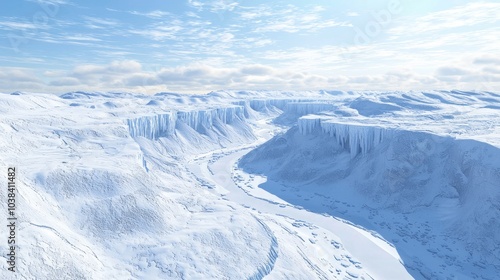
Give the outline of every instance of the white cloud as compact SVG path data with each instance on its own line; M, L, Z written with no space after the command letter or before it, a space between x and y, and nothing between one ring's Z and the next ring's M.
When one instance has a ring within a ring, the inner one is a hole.
M48 84L51 86L55 86L57 87L62 86L77 86L81 84L81 83L78 79L70 77L63 77L65 78L60 78L52 81Z
M54 44L71 45L75 45L86 46L91 47L106 48L105 43L102 39L86 34L67 34L44 32L39 32L37 33L24 33L22 37L24 41L30 40L48 43Z
M267 32L277 32L296 33L302 31L311 32L315 32L322 29L340 26L351 26L351 24L347 22L339 22L330 18L325 18L320 14L325 9L320 6L314 6L306 10L290 4L285 7L276 7L268 5L262 5L254 7L244 7L239 11L237 12L242 20L246 21L253 26L254 32L258 33Z
M213 12L228 11L232 11L239 5L238 2L227 0L218 0L210 2L210 10Z
M129 31L130 33L143 36L155 41L158 41L173 40L177 38L177 32L183 29L181 28L183 27L171 27L170 30L166 30L157 29L155 30L131 30Z
M487 73L498 74L500 74L500 67L486 67L481 70Z
M116 27L120 25L120 24L117 20L113 19L105 18L101 18L86 16L81 17L85 20L85 26L92 29L107 29L111 27Z
M437 68L435 76L418 74L409 68L394 69L389 72L370 75L363 74L353 75L344 75L340 73L320 74L312 74L302 71L259 64L250 64L242 66L224 67L199 63L175 67L168 67L145 70L139 62L127 60L123 61L115 61L107 65L95 65L89 64L76 66L71 72L57 71L46 71L42 74L49 80L45 82L37 78L37 74L32 71L22 69L0 68L0 91L8 92L17 90L34 91L42 90L47 92L60 93L67 91L81 90L88 91L126 91L154 93L167 90L177 92L204 93L212 90L225 89L311 90L328 89L360 90L424 90L440 88L446 88L451 89L459 87L466 89L491 90L497 88L500 84L500 75L482 70L468 70L465 66L457 69L444 65Z
M500 3L493 3L477 2L442 11L432 13L419 17L393 17L391 22L384 26L376 36L368 36L368 40L345 48L342 56L346 59L344 64L353 69L361 70L367 75L373 75L382 64L387 69L392 69L401 65L410 66L414 72L422 74L432 73L433 77L451 86L454 80L458 83L454 88L467 85L460 81L460 75L465 75L466 71L475 72L479 64L494 64L498 59L500 52L500 31L498 27ZM353 29L353 40L357 34ZM486 75L486 73L475 73L479 75ZM357 29L364 31L363 26ZM471 62L473 57L476 65ZM351 75L352 73L342 72Z
M74 68L72 72L68 77L74 78L79 80L83 83L97 83L108 78L111 80L115 80L120 77L118 76L140 72L143 66L138 62L133 60L124 60L122 61L114 61L108 65L98 65L90 64L80 65Z
M203 2L195 0L188 0L188 3L190 6L199 10L202 10L205 4Z
M43 88L44 84L42 80L38 78L36 74L33 70L21 68L0 67L0 91L4 92L25 91L35 91Z
M108 65L82 65L75 67L71 73L51 72L45 73L51 80L47 86L59 92L63 89L100 90L116 90L120 88L139 91L162 88L177 91L202 92L224 88L243 89L260 89L264 88L275 89L291 89L291 85L296 89L325 88L328 84L328 77L304 73L295 73L288 70L278 69L263 65L256 64L239 67L218 67L205 64L192 64L179 67L160 68L153 71L143 70L142 65L135 61L116 61Z
M468 89L472 89L492 91L499 91L500 87L500 64L497 64L496 61L489 60L493 58L491 55L479 55L481 56L472 57L472 59L467 59L460 62L455 62L453 65L449 64L438 67L435 74L436 78L454 88L462 87ZM477 67L478 63L488 65L482 68Z
M97 42L101 42L102 40L88 35L76 34L77 35L67 36L63 37L67 40L72 41L84 41Z
M472 73L468 70L463 68L451 66L445 66L443 67L439 67L437 70L438 77L439 76L461 76L466 75Z
M186 16L194 18L199 18L197 19L201 18L199 15L193 12L189 11L190 12L186 12Z
M134 15L138 15L156 19L161 18L172 15L171 13L159 10L154 10L156 11L146 12L130 11L129 13Z
M441 31L449 31L456 28L471 26L482 24L492 24L498 22L500 19L498 16L500 13L500 3L477 2L442 11L432 13L416 19L404 19L406 22L401 21L399 26L394 28L390 29L389 33L393 35L410 35L414 36L420 34L427 34L428 32Z
M188 4L199 11L207 10L214 13L217 13L229 11L233 11L239 4L238 2L229 0L218 0L206 1L188 0Z
M483 55L475 58L473 62L476 64L491 64L500 65L500 56L496 56L489 54L485 55Z
M179 20L177 19L166 22L153 23L142 29L129 30L128 33L142 36L155 42L146 45L147 48L163 49L163 53L171 61L179 59L187 61L191 61L203 57L225 57L227 61L234 59L234 50L239 48L259 45L263 46L270 43L269 39L261 41L261 38L254 38L250 36L245 36L245 38L237 38L235 34L239 31L231 28L216 26L209 21L189 18L188 20Z
M65 0L28 0L26 1L33 2L44 5L66 5L71 4L71 3Z
M271 67L263 65L251 65L249 66L245 66L239 69L240 72L245 75L260 75L258 76L266 75L270 75L274 73L274 71Z
M177 40L194 31L188 28L189 24L193 22L200 22L198 21L183 21L176 19L166 22L161 22L152 24L142 29L135 29L127 31L132 34L139 35L155 41Z
M351 63L356 62L352 57L362 50L366 53L369 53L364 46L356 47L350 47L332 46L334 45L317 48L293 48L282 50L268 50L258 54L258 56L266 61L270 64L296 71L323 72L323 73L347 67L351 67Z
M0 73L0 79L3 80L8 80L14 82L41 82L41 80L37 78L34 74L33 76L33 71L29 69L17 68L12 68L2 67Z
M268 46L273 44L274 42L273 40L265 38L249 37L251 38L246 38L241 41L242 42L241 47L244 48L258 48Z
M9 21L0 21L0 29L9 30L29 30L43 28L45 27L43 26L32 23L27 22Z

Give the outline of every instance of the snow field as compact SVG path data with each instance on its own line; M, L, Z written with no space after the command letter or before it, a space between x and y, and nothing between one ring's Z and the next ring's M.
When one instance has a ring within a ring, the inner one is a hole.
M494 279L499 272L498 230L500 167L498 113L499 94L487 92L438 91L428 92L352 92L318 91L303 92L222 91L201 95L159 94L152 96L123 93L70 93L60 96L30 93L0 94L2 149L0 165L19 167L19 279L291 279L429 279ZM5 251L7 246L0 242L0 250ZM0 211L6 213L5 204L1 204Z

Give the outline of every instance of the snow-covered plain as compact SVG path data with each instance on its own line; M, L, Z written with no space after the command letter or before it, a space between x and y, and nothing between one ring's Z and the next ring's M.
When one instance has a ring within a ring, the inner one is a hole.
M2 261L1 279L496 279L500 272L500 95L489 92L438 91L426 92L362 92L316 91L306 92L220 91L202 95L163 93L152 96L122 93L94 93L76 92L60 95L26 93L0 94L1 167L14 166L18 169L18 273L6 271L6 261ZM7 242L0 242L0 250L7 253ZM0 211L7 214L6 203L1 203ZM0 192L0 201L6 201L5 192Z

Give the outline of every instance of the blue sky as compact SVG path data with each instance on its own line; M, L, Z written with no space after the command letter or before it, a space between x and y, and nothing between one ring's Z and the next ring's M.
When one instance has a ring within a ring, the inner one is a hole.
M122 91L152 93L166 91L202 93L220 89L258 89L305 90L309 89L388 90L459 89L500 91L500 3L496 1L412 1L408 0L334 1L308 1L158 0L147 1L2 0L0 4L0 92L23 91L62 93L75 90L98 91Z

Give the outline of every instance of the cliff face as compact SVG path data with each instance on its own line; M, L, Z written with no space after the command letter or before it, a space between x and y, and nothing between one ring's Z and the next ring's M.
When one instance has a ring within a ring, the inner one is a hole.
M214 123L219 122L225 124L230 124L237 120L241 120L245 118L244 113L244 107L240 106L235 106L233 107L227 107L212 109L185 111L174 111L151 116L143 116L127 120L127 124L129 128L130 135L134 138L140 136L150 139L157 139L160 137L168 137L174 135L177 126L181 123L185 124L197 131L212 129Z
M350 152L352 158L356 157L359 153L365 154L380 143L383 139L391 136L393 130L380 127L372 126L365 126L354 124L345 124L339 123L334 120L323 119L320 117L303 117L298 120L298 127L300 132L305 135L312 133L318 129L322 132L330 136L335 138L336 142L344 148L347 148Z

